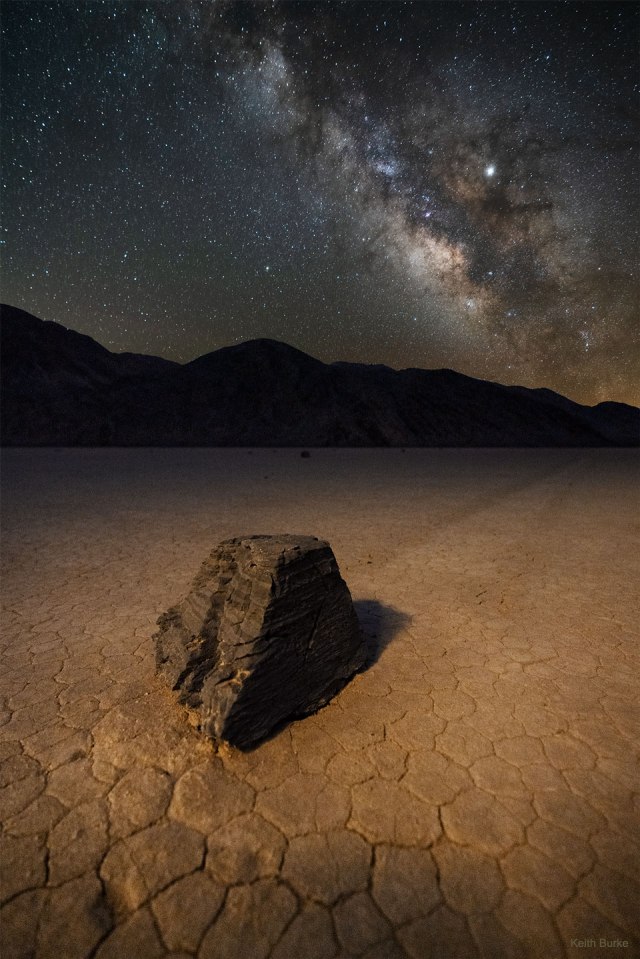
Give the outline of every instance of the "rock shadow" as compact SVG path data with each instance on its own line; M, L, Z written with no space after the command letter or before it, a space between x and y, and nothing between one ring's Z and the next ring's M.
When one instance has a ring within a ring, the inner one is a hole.
M383 652L400 632L410 624L412 617L408 614L392 606L384 604L374 599L355 600L354 606L362 632L367 651L367 656L365 664L361 672L365 671L380 659Z

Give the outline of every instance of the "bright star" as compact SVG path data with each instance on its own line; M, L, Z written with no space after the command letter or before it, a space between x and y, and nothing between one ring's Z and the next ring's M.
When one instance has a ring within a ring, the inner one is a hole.
M488 165L485 169L485 175L490 178L494 176L496 172L496 167L493 165Z

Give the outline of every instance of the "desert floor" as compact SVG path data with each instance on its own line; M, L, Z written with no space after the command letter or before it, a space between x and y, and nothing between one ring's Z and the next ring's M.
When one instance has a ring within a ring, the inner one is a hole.
M14 450L3 454L1 772L2 958L196 956L206 959L269 959L526 957L637 956L640 915L639 653L636 626L638 570L638 456L632 451L313 450L307 459L297 450ZM231 535L286 532L318 535L331 543L376 659L318 714L292 724L250 753L204 741L155 674L152 636L158 614L182 597L210 548Z

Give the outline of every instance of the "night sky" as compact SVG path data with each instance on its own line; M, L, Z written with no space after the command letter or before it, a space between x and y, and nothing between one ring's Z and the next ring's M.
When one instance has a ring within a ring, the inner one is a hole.
M457 370L486 379L555 389L587 404L610 398L640 404L638 224L638 4L632 3L283 2L34 2L2 2L3 300L90 335L111 349L152 353L180 361L257 336L281 339L322 359Z

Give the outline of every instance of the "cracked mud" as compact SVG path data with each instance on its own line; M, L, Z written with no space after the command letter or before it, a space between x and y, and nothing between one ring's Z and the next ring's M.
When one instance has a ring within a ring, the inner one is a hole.
M1 935L4 959L197 956L201 959L427 959L637 956L640 909L639 652L637 642L637 458L632 451L315 451L304 460L296 450L14 450L3 453L2 699L0 703ZM167 600L185 593L203 554L225 537L290 528L330 540L371 648L372 664L319 713L291 724L251 752L241 753L203 740L154 672L153 631Z

